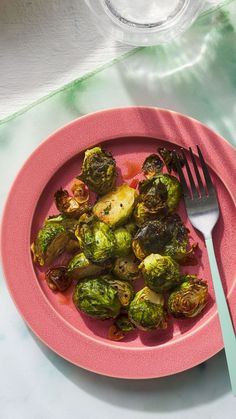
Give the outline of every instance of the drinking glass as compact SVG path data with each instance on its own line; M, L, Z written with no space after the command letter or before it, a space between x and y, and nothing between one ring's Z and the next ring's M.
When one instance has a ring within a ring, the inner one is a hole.
M111 36L121 42L133 45L139 46L153 45L170 41L188 28L196 18L202 9L205 2L204 0L85 0L92 11L99 29L107 36Z

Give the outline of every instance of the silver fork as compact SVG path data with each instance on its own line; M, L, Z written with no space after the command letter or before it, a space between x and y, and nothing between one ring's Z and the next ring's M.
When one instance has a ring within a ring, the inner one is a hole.
M205 182L206 188L204 187L200 173L193 153L191 147L189 150L197 182L197 188L185 153L181 148L190 186L190 190L187 184L185 177L176 152L174 152L176 166L182 187L185 203L188 216L192 225L203 234L207 248L215 294L217 306L221 327L229 373L233 395L236 396L236 338L230 314L219 273L215 255L212 237L212 231L219 218L219 208L216 193L206 164L200 149L197 145L198 154Z

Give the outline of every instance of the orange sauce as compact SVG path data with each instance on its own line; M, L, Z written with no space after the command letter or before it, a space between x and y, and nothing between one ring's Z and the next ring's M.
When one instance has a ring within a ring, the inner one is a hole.
M60 293L59 295L58 293L58 298L59 296L58 300L60 304L65 305L71 305L71 296L66 296Z
M125 162L126 170L124 174L123 173L123 177L126 181L126 179L130 179L132 178L141 172L141 168L139 163L129 162Z

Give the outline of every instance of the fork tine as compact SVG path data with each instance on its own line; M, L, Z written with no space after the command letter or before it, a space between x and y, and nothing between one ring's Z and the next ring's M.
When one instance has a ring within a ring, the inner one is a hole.
M183 148L181 148L182 154L184 161L184 162L187 172L191 187L193 198L198 198L198 192L196 188L195 184L191 171Z
M190 194L185 178L183 172L182 168L179 162L179 160L177 154L175 150L173 150L174 158L177 170L179 177L183 192L184 197L191 197Z
M211 190L211 193L214 189L214 188L209 172L206 164L200 149L198 145L197 144L197 148L203 172L207 187L208 191L208 195Z
M191 147L189 147L190 154L194 169L195 173L198 182L199 192L200 190L200 195L204 195L205 193L205 191L200 174L198 169L194 155L192 151Z

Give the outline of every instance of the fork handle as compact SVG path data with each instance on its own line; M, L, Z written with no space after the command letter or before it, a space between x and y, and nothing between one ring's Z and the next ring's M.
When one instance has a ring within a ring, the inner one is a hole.
M225 350L232 390L233 395L236 396L236 370L235 366L236 362L236 338L233 325L230 314L223 288L219 273L215 255L212 237L205 239L207 248L210 265L216 300L217 306L221 327Z

